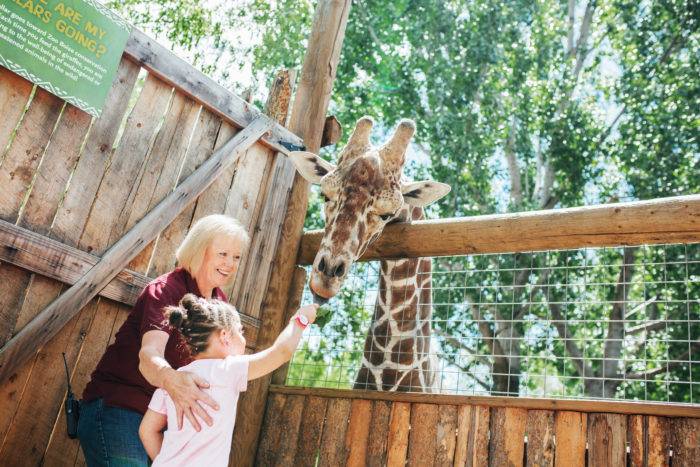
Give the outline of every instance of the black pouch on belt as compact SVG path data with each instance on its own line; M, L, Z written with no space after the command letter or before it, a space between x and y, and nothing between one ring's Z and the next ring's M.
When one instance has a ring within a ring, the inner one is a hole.
M77 438L78 423L80 408L80 402L74 396L70 383L70 377L65 356L63 352L64 365L66 370L67 380L67 395L64 406L65 406L65 410L67 427L67 433L69 438L73 439Z

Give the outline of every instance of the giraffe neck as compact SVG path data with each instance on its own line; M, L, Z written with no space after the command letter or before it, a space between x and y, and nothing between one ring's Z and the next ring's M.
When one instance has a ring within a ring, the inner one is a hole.
M407 259L381 261L381 272L379 282L379 291L375 305L373 318L366 339L361 368L356 379L355 388L389 391L408 391L431 392L434 378L430 347L432 307L431 286L431 260L427 258ZM398 220L416 220L422 218L422 208L406 208Z

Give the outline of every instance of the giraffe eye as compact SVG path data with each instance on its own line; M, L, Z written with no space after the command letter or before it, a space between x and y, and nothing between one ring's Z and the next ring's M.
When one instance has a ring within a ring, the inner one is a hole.
M393 217L393 214L391 213L387 213L389 214L383 214L379 216L383 221L386 221Z

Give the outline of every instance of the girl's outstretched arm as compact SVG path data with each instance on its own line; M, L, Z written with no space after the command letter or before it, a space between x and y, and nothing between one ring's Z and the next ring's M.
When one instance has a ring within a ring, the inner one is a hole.
M317 305L313 304L300 308L287 326L278 337L272 346L260 352L246 356L249 364L248 375L248 380L252 380L265 375L273 371L291 359L303 333L303 329L294 322L297 313L306 316L310 323L313 323L316 317Z
M162 446L163 438L163 431L167 424L167 419L166 415L156 412L151 409L148 409L142 420L139 430L139 435L146 451L151 460L154 460L160 451Z

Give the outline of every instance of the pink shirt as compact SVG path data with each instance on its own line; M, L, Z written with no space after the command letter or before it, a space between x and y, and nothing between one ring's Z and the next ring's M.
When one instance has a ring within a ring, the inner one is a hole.
M193 372L210 382L208 393L220 406L219 411L207 410L214 421L211 427L202 421L200 433L196 431L188 420L184 418L182 430L178 430L175 407L173 401L164 389L156 389L148 408L156 412L167 415L167 425L161 450L154 460L153 467L164 466L189 466L198 465L211 467L228 465L239 394L247 389L248 363L243 356L230 356L223 359L205 359L197 360L177 370Z

